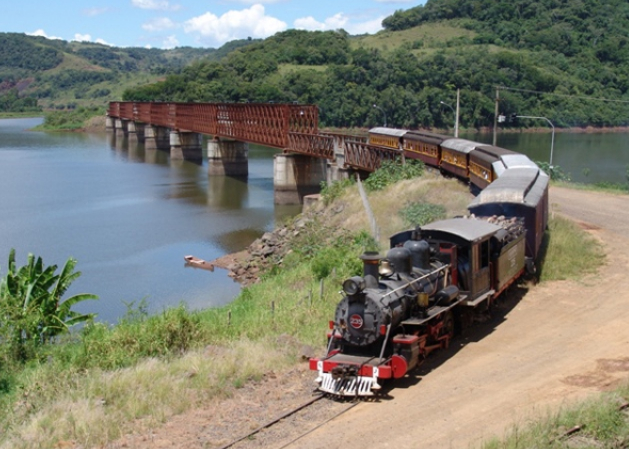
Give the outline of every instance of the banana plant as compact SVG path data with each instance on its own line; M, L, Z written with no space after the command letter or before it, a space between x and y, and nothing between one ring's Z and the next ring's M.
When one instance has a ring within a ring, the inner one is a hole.
M6 275L0 278L0 344L10 344L23 358L26 344L37 346L48 342L58 335L68 331L71 326L94 319L95 314L81 314L71 309L74 305L85 300L98 299L96 295L82 293L63 300L63 297L72 283L82 273L74 271L77 261L72 258L67 260L60 273L56 275L57 265L44 266L42 258L29 253L26 265L18 269L15 260L15 250L11 249L9 256Z

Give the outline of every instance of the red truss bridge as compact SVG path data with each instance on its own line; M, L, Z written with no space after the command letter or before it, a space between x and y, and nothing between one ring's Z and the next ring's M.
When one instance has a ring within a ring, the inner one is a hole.
M317 105L258 103L189 103L167 102L110 102L107 114L110 119L122 121L115 126L125 127L129 121L136 125L146 125L166 128L172 132L193 133L209 135L219 139L228 139L242 142L259 144L284 150L284 152L300 154L340 162L342 167L372 172L378 168L383 160L392 160L401 156L401 150L368 144L366 138L340 134L326 133L319 130L319 114Z

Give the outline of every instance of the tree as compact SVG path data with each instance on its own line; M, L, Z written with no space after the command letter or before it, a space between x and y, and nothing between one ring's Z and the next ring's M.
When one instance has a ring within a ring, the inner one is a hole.
M12 248L9 255L7 273L0 281L0 357L8 358L14 361L25 361L35 356L37 348L52 341L54 337L69 331L70 326L94 319L95 314L81 314L70 309L78 302L99 298L91 294L78 294L64 300L62 298L74 280L80 276L80 272L74 271L77 261L72 258L67 260L60 273L56 275L57 265L44 266L42 258L29 253L26 265L18 269L15 260L15 250Z

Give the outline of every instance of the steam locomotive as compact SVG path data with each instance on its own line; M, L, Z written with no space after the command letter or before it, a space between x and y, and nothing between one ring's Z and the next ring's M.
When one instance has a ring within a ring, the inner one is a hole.
M487 309L511 285L527 272L534 272L547 222L548 194L548 177L523 155L504 150L492 152L500 164L494 163L491 177L482 178L489 182L469 206L470 216L437 221L418 228L401 232L390 237L390 248L384 258L376 253L363 253L363 275L350 278L343 283L343 297L337 306L334 319L330 323L327 351L324 357L310 359L310 369L318 373L316 380L320 391L338 396L373 396L381 387L384 380L402 378L433 351L448 346L457 329L471 325L475 312ZM442 155L453 149L476 148L479 144L461 139L452 139L443 146L445 139L437 143L436 135L416 133L411 136L416 145L423 146L422 138L436 148L434 162L440 169L457 176L470 178L469 156L465 160L465 171L461 171L460 162L453 170L453 159ZM392 133L397 138L404 133Z

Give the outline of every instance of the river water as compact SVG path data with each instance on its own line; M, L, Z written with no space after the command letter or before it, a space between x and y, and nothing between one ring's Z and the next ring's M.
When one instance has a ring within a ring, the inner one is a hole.
M84 292L96 294L101 299L80 304L74 309L83 312L96 312L100 321L115 322L126 313L129 304L137 305L144 299L151 314L182 302L194 309L228 304L241 288L219 268L213 272L185 267L183 257L189 253L208 260L246 248L253 240L274 227L278 221L299 212L299 207L280 207L273 204L273 156L278 150L250 145L249 176L247 180L208 176L206 162L199 164L183 161L170 161L166 151L145 151L142 144L134 145L106 134L46 133L26 131L40 123L42 119L10 119L0 121L0 274L4 275L10 248L16 248L18 266L23 265L29 252L42 257L45 265L57 264L60 268L70 256L78 259L77 270L83 272L67 294ZM626 166L629 162L626 134L558 134L555 140L553 164L572 174L574 180L584 182L626 182ZM498 145L524 153L534 160L549 160L550 134L499 134ZM475 134L465 138L491 143L492 136Z
M168 153L160 151L145 152L142 145L128 145L105 134L47 133L24 131L40 123L41 119L0 119L0 275L5 274L9 251L15 247L18 267L25 264L28 252L42 257L45 265L57 264L60 268L70 256L78 259L77 270L83 273L74 283L68 295L83 292L99 295L99 301L88 301L76 306L74 310L96 312L100 321L114 322L126 313L129 303L137 306L144 299L150 313L184 302L192 309L227 304L238 294L240 287L219 268L213 272L185 267L183 256L190 254L209 260L246 248L253 240L274 227L277 221L299 212L299 207L274 207L273 178L273 149L250 145L249 176L246 181L225 177L208 177L206 166L183 161L169 161Z

